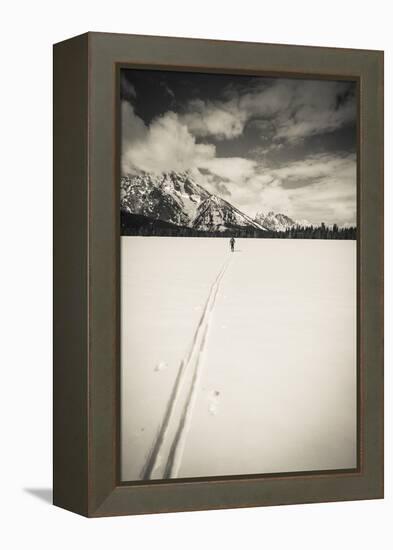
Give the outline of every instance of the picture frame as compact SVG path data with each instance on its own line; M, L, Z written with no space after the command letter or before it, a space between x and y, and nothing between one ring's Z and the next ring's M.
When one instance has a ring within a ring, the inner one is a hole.
M54 321L53 496L55 505L88 517L292 504L383 498L383 52L375 51L114 34L90 32L54 45ZM213 73L355 80L358 88L357 225L357 406L358 464L356 469L182 479L165 479L126 483L120 481L119 464L120 429L119 424L120 285L119 280L120 252L119 195L119 71L121 67Z

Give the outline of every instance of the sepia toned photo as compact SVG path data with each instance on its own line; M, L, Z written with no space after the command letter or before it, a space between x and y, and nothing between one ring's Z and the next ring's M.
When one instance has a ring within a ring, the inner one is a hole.
M357 279L357 190L358 94L356 81L152 70L121 68L119 81L120 161L120 428L121 481L131 481L347 470L358 467Z

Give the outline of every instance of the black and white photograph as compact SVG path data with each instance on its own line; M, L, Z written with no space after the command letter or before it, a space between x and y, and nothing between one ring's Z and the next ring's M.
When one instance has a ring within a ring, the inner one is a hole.
M119 70L120 176L120 414L121 481L151 480L350 470L358 467L357 408L357 189L358 96L357 81L137 69L129 67Z

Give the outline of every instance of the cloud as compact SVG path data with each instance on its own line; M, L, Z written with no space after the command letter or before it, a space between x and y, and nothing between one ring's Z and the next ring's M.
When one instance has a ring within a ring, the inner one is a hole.
M208 144L197 144L195 138L189 131L186 125L180 122L177 114L170 111L152 121L148 128L135 113L131 105L123 101L122 110L122 172L128 174L142 171L146 172L159 173L170 171L183 171L200 166L214 157L215 153L215 146Z
M300 183L294 187L302 187L301 183L306 182L308 185L312 179L314 183L321 179L326 179L339 174L341 179L347 181L354 182L356 174L356 158L354 154L344 156L340 155L321 154L306 158L275 169L273 174L281 180L293 184Z
M266 213L272 211L276 213L283 213L289 216L295 216L295 211L294 206L290 196L280 185L278 181L274 181L269 185L265 186L262 193L259 194L259 201L255 201L255 205L253 209L254 216L258 212L262 212Z
M160 81L160 85L164 90L167 94L168 95L174 100L175 100L175 95L172 89L167 85L165 81Z
M213 158L203 159L198 165L199 167L207 169L212 173L226 181L232 181L241 184L244 182L255 173L256 162L250 159L239 157L211 157Z
M134 143L145 139L148 133L148 129L142 119L135 114L133 106L127 101L121 101L121 131L122 153L122 161L128 150L132 145Z
M241 89L232 89L226 93L226 99L222 101L191 100L185 107L180 119L186 124L193 135L203 137L211 136L217 139L232 139L241 135L248 123L259 127L262 135L266 133L273 140L285 140L293 142L314 135L331 132L354 120L356 116L356 104L354 95L348 91L352 89L346 82L330 81L317 81L294 79L264 79L261 84L257 84L246 92Z
M296 86L296 81L292 80L268 80L269 84L256 85L254 89L243 95L240 90L238 97L239 105L241 109L247 111L248 119L253 116L264 117L262 118L270 119L289 108L293 99Z
M206 189L212 193L224 198L231 197L231 193L227 185L230 181L229 179L220 177L213 173L208 170L202 168L197 170L193 171L193 175L196 180Z
M256 161L240 157L214 157L209 159L205 159L200 162L197 167L202 176L198 179L199 183L211 192L225 198L230 196L232 202L240 208L242 207L244 199L248 201L249 191L247 188L250 183L250 178L254 178L257 165Z
M130 101L135 100L136 96L136 91L134 85L128 81L124 74L121 76L120 83L120 87L121 95L122 99Z
M203 164L201 183L210 191L224 197L230 196L230 201L250 216L255 216L258 211L266 212L271 211L284 213L298 220L308 219L312 224L319 224L323 221L328 224L351 225L356 224L356 155L335 155L325 154L310 156L303 160L289 163L283 167L273 168L265 166L259 162L241 158L213 158Z
M203 101L198 99L188 103L186 112L181 116L182 122L189 128L190 132L199 137L214 136L218 139L231 139L242 134L247 117L247 114L238 107L234 101L224 102L219 102Z
M318 224L323 221L329 224L337 223L341 225L356 224L356 158L354 154L344 156L324 154L312 156L304 160L291 163L287 166L268 171L272 179L271 183L261 187L260 197L261 210L265 211L281 209L285 213L297 219L307 218L311 223ZM288 185L294 181L301 181L303 185Z
M340 82L312 81L305 81L295 87L293 97L288 109L279 115L277 122L277 129L274 139L298 140L309 136L331 132L356 119L356 107L354 95L346 96L347 84ZM347 98L340 101L341 97Z

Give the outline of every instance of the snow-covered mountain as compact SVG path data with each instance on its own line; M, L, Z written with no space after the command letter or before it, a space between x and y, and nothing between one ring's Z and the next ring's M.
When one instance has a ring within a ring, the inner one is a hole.
M121 193L120 198L121 208L130 213L143 215L154 219L158 219L178 225L191 226L198 208L204 200L210 197L210 193L197 184L189 173L170 172L158 175L152 174L146 174L131 176L122 176L121 181Z
M271 210L268 214L258 213L255 218L256 221L268 229L272 231L286 231L286 230L299 225L296 221L282 213L277 213L277 214L272 211Z
M263 226L239 210L223 199L211 194L198 208L196 216L193 222L193 227L202 230L208 230L212 228L219 231L223 231L227 229L238 228L252 228L262 230L266 230Z
M124 211L134 214L139 214L157 220L161 220L182 226L191 227L203 231L224 231L228 229L242 228L265 229L262 225L243 213L228 202L209 192L197 183L190 172L170 172L158 175L150 174L123 176L121 180L121 207Z

